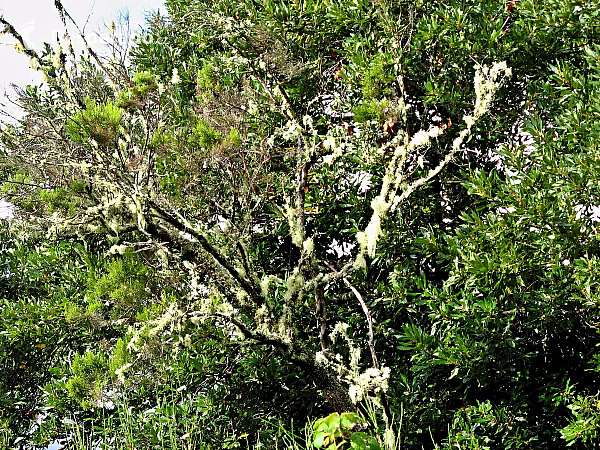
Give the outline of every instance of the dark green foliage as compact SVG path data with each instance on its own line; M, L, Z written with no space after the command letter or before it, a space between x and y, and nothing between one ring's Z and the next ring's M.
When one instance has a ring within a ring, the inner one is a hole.
M7 444L27 431L43 403L40 390L54 375L55 368L69 359L73 350L81 349L100 336L94 334L91 328L83 324L74 326L66 321L63 315L63 306L69 302L81 303L87 277L87 270L93 258L80 243L68 242L49 244L38 238L23 242L7 230L6 224L2 224L0 231L2 235L0 250L1 275L0 282L0 300L2 311L0 319L0 355L2 395L0 409L0 424L10 432L6 437Z
M91 274L88 283L87 301L89 305L99 304L108 305L118 310L120 314L127 314L127 310L135 311L140 308L151 295L151 286L149 279L150 271L130 249L123 256L112 259L106 265L106 273L98 274Z

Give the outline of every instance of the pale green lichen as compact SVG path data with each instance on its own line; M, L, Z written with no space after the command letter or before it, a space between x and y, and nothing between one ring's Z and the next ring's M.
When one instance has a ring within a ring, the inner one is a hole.
M169 261L167 249L161 248L157 250L156 255L162 267L168 267Z
M293 140L297 138L301 134L303 130L299 123L294 120L289 120L282 131L282 136L284 140Z
M284 299L287 304L295 294L303 288L305 284L305 280L303 276L298 267L286 278L286 292L284 296Z
M123 383L125 380L125 373L132 365L131 363L127 363L115 371L115 375L116 375L118 380Z
M282 282L282 280L276 276L274 275L265 275L260 282L261 293L262 297L266 300L269 296L269 292L271 284L278 284Z
M293 244L300 248L302 248L305 237L305 231L297 219L297 213L296 209L290 206L288 202L284 206L284 213L290 228L290 235L292 239Z
M371 204L373 211L373 213L370 221L364 232L357 236L357 240L361 247L362 253L366 252L369 256L373 257L375 253L377 243L382 231L381 226L383 220L384 220L390 205L385 201L385 197L380 195L374 199Z
M303 248L306 254L308 255L313 253L314 251L314 241L312 237L308 238L303 242Z
M408 154L412 153L416 149L430 145L431 141L435 138L439 136L443 133L443 129L438 126L432 126L427 130L421 130L413 135L410 140L405 150L402 150L403 152Z
M292 318L292 309L286 304L284 304L278 323L277 329L277 333L283 342L288 344L291 343L293 335Z
M367 396L379 406L381 406L381 398L387 391L389 386L390 368L386 367L380 369L375 367L371 367L361 372L360 363L361 352L359 348L355 346L349 334L349 324L338 322L329 336L333 345L340 336L345 342L349 351L349 359L346 363L340 354L333 355L317 352L315 358L318 363L330 368L343 380L349 385L349 396L354 403L360 402Z
M323 148L331 153L323 156L322 160L324 164L332 165L334 161L344 155L347 150L345 143L340 143L336 137L332 136L328 136L322 143Z
M360 348L354 346L353 342L349 335L349 330L350 326L348 324L341 322L337 322L334 328L330 335L330 339L332 343L336 342L338 336L340 336L344 339L349 350L350 360L350 365L349 369L352 371L357 371L359 363L361 351Z
M182 316L184 311L181 311L176 303L172 303L164 314L156 320L152 322L153 327L149 331L148 335L152 337L162 332L168 328L172 331L178 330L182 327L179 320Z
M251 115L254 115L258 113L259 111L258 104L255 102L251 100L248 101L248 105L246 108L247 112Z
M393 428L389 426L386 423L386 430L384 434L384 444L386 449L393 450L399 448L399 444L397 441L396 435Z
M272 315L270 310L266 304L262 304L255 312L255 315L256 331L266 336L272 336Z
M176 85L180 83L181 81L181 79L179 75L178 70L177 68L173 68L172 76L170 81L172 85Z
M303 117L303 124L311 133L316 130L314 130L313 119L311 116L306 115L304 116Z
M228 302L222 302L224 301L220 302L219 302L216 308L217 312L224 316L230 317L234 316L236 311L232 304Z
M191 337L189 334L185 334L185 336L181 337L180 338L180 342L184 347L189 348L192 346Z
M123 255L130 248L129 246L124 244L119 244L121 245L114 245L110 248L108 253L111 254L118 254Z
M355 403L362 401L366 394L374 395L376 399L378 396L387 392L389 386L390 368L386 367L379 369L372 367L359 374L355 371L355 376L351 378L351 385L349 389L349 393L351 400Z
M241 289L237 289L235 292L237 304L241 305L245 305L250 304L250 298L248 294L245 290Z
M486 66L476 65L476 71L474 83L475 84L476 100L474 111L474 116L479 117L487 112L488 106L499 87L503 84L503 79L512 76L512 70L508 68L506 62L503 61L498 63L494 63L491 68Z
M413 135L408 143L403 143L399 140L393 156L386 168L379 195L373 200L371 205L373 212L370 220L364 231L357 232L356 237L361 249L356 259L355 264L359 262L359 258L364 258L365 253L372 257L375 255L378 241L382 233L382 225L390 209L408 197L416 189L438 174L460 149L465 139L469 135L474 124L487 111L494 94L511 72L504 62L494 64L491 68L476 65L475 84L476 99L473 115L464 116L466 127L453 142L451 151L446 156L437 166L427 171L425 176L407 185L402 182L407 175L404 165L407 156L414 153L419 149L430 145L431 141L443 133L442 127L432 126L425 130L421 130ZM423 155L418 155L417 160L423 169L424 163ZM401 195L396 194L399 188L404 188Z
M336 137L332 136L328 136L322 143L323 148L326 150L334 149L338 149L339 147Z
M256 331L264 335L279 339L286 343L290 343L293 335L293 323L292 325L293 310L290 304L291 299L304 288L305 282L303 275L297 267L293 273L288 276L286 280L286 291L284 295L284 300L281 313L279 316L275 325L273 323L273 313L269 307L267 302L263 303L255 312ZM269 287L271 283L276 282L280 283L282 281L276 277L270 276L265 276L261 283L261 289L263 297L268 300Z
M62 55L62 48L59 44L58 47L51 59L53 67L58 70L62 68L61 53Z
M238 275L242 278L246 278L247 274L245 269L241 266L237 266L235 269Z
M361 254L367 253L371 258L375 253L377 243L382 231L381 225L384 220L391 205L386 199L391 186L389 174L386 174L382 181L381 193L371 201L371 208L373 209L373 213L368 225L363 232L358 232L356 238L361 248Z
M287 100L279 85L276 85L273 89L273 95L280 100L281 104L279 107L286 116L290 117L294 117L293 109ZM301 128L297 121L294 119L289 121L286 125L287 128L292 122L294 127ZM300 129L297 130L300 132ZM275 107L275 105L272 106Z
M359 252L356 257L353 263L353 268L357 271L362 271L367 269L367 264L366 260L364 256L364 252ZM359 237L360 236L357 236L357 241Z

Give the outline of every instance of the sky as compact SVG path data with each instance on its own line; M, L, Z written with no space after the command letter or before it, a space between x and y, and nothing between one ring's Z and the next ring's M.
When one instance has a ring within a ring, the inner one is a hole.
M68 13L72 16L81 28L85 25L86 39L93 48L100 51L102 44L101 36L107 33L103 24L109 24L125 12L129 13L131 30L138 30L145 22L145 14L158 10L165 14L162 0L62 0L63 5ZM0 0L0 14L20 32L27 44L37 51L41 50L45 42L55 43L57 32L62 36L62 24L54 6L54 0ZM5 96L12 92L11 83L22 86L41 82L41 74L30 68L30 61L26 55L17 53L14 48L15 40L9 35L0 35L0 108L15 113ZM0 198L0 219L11 215L10 205ZM79 43L75 30L71 29L70 34L77 51L83 47ZM0 121L8 119L0 116Z

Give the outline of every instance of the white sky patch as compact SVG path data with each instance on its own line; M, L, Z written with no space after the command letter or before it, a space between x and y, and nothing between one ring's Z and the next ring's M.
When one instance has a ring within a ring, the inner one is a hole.
M516 211L516 208L512 206L508 206L510 207L502 207L498 208L498 212L502 214L507 214L512 213Z
M363 171L359 171L353 175L350 179L350 181L354 186L358 186L357 193L365 193L369 191L372 186L372 176L370 173Z
M4 200L0 200L0 219L12 219L13 217L13 205L12 205Z
M349 256L352 250L356 247L355 243L344 242L340 242L336 239L334 239L327 250L327 253L334 254L339 258L343 256Z
M588 218L593 222L600 222L600 205L587 206L581 204L575 206L574 209L576 212L576 219L579 220L584 217Z
M122 13L129 12L129 26L133 37L135 32L145 25L145 18L147 14L161 9L164 14L164 0L62 0L64 7L77 23L80 28L85 30L86 39L92 48L99 50L104 44L108 31L103 25L117 20ZM63 36L63 27L53 2L49 0L22 0L20 1L3 1L0 7L0 14L20 32L26 43L38 52L42 50L46 41L56 46L56 35ZM42 74L31 68L29 58L25 55L14 50L15 39L9 35L0 35L0 110L18 118L21 114L17 107L10 102L7 97L12 97L14 93L11 84L22 86L42 83ZM13 217L13 206L9 203L0 199L0 219L9 219ZM83 49L81 38L72 26L69 31L77 54ZM10 117L0 115L0 122L14 122Z

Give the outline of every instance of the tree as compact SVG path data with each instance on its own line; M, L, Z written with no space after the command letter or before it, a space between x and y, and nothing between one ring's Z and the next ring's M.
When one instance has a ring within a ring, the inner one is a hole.
M158 307L133 321L136 327L113 346L113 376L124 380L144 373L142 357L158 340L184 347L206 330L244 349L255 347L278 353L278 364L292 364L309 377L337 412L352 411L363 398L372 397L381 409L389 444L393 438L392 415L406 406L408 433L428 429L436 441L444 440L448 422L474 445L481 439L524 447L535 439L553 442L566 414L554 395L572 372L561 371L566 361L583 369L596 335L579 323L581 304L563 279L565 264L548 269L547 256L556 252L570 262L579 257L571 249L589 239L588 228L579 230L568 208L557 210L555 199L576 207L547 173L564 173L570 166L552 153L551 141L542 133L566 100L576 97L570 80L594 88L553 63L556 57L585 74L595 74L594 50L584 46L596 36L591 5L581 3L578 17L569 6L552 2L457 2L442 6L429 2L215 2L167 1L168 17L152 17L146 38L133 49L131 70L89 52L89 59L79 61L49 45L43 54L23 48L47 77L48 89L27 88L19 98L26 114L21 125L1 129L10 181L26 189L20 213L55 236L106 237L125 262L135 249L162 279L151 297ZM542 149L525 156L517 142L527 129ZM566 323L582 332L577 344L562 339ZM526 182L515 184L514 172L542 184L537 197ZM122 297L110 294L102 299L123 314ZM546 408L548 420L535 425L534 406ZM543 378L547 390L532 389L534 377ZM418 437L405 437L406 444L429 445ZM564 84L557 87L546 82L552 72ZM538 366L551 355L556 360L541 372ZM509 367L494 393L499 368ZM23 45L17 31L1 18L8 31ZM469 421L486 424L481 437ZM55 3L64 22L70 18L59 2ZM580 174L571 185L576 193L584 176ZM113 289L120 289L125 280L117 278Z

